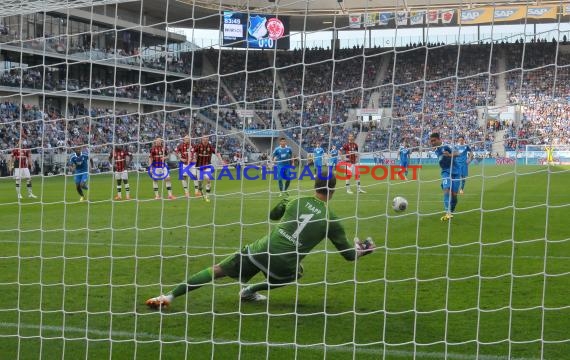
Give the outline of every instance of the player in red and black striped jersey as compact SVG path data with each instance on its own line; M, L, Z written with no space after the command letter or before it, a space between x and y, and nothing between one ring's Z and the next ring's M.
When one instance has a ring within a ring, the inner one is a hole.
M161 138L156 138L150 152L149 160L149 164L153 169L154 174L159 177L163 175L163 173L168 171L166 162L168 154L168 151ZM166 186L168 193L168 199L174 200L175 198L172 193L172 186L170 176L166 176L165 180ZM153 178L153 188L155 196L155 199L159 200L161 197L158 191L158 182Z
M113 163L114 173L115 179L117 182L117 195L115 196L115 200L121 200L122 198L121 189L123 183L126 195L126 199L129 200L130 198L130 186L128 182L127 161L131 162L134 156L127 149L120 146L118 146L109 154L109 161Z
M32 191L32 185L30 172L31 166L31 151L28 149L24 149L21 143L22 142L18 142L18 147L12 150L11 157L11 165L14 169L14 177L16 184L16 188L18 199L22 199L22 196L20 192L20 188L21 178L25 178L27 182L27 189L29 198L36 198Z
M189 163L193 160L194 156L194 152L193 147L190 141L190 136L185 136L182 143L177 146L175 152L179 161L185 165L189 165ZM184 173L184 177L182 181L183 189L184 187L185 197L189 198L188 181L188 174ZM196 196L202 195L197 191L198 185L198 181L194 180L196 191ZM195 177L195 168L191 168L192 172Z
M353 134L349 134L348 138L348 142L343 145L341 149L345 156L345 161L349 164L348 169L352 175L353 174L357 183L357 191L361 193L366 193L360 186L360 179L359 175L356 171L356 165L358 164L359 158L358 146L355 141ZM346 181L346 188L348 195L353 193L350 187L350 181L348 178Z
M211 177L214 169L209 170L206 168L211 168L211 160L213 153L217 156L221 164L222 160L220 154L216 152L215 147L209 143L208 136L203 136L200 143L194 146L194 161L198 170L198 180L197 191L202 192L202 180L204 179L206 182L205 189L206 187L206 193L203 198L209 203L209 194L211 190Z

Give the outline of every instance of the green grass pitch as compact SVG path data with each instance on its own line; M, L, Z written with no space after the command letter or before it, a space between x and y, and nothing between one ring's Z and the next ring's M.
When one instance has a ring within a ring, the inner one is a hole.
M152 184L146 173L130 174L132 201L111 201L115 184L110 175L91 175L88 203L78 203L71 177L34 178L34 191L41 199L16 202L13 179L0 179L0 294L0 359L100 359L104 358L171 359L228 359L232 358L311 359L476 359L564 359L570 354L570 190L570 172L564 167L472 167L465 194L459 198L458 213L451 223L441 223L442 196L436 167L424 167L420 172L421 181L380 183L364 178L367 194L347 195L342 180L330 206L344 221L349 236L374 236L379 251L352 264L343 260L326 241L304 260L305 275L297 285L271 291L269 303L239 304L239 284L226 279L198 290L161 312L147 310L143 302L185 280L187 275L218 261L269 231L268 211L277 201L275 181L218 181L215 186L216 198L209 204L197 198L159 201L152 200ZM410 207L404 214L395 214L388 205L396 194L408 198ZM292 181L291 192L311 193L311 180ZM179 197L183 191L179 181L174 181L174 191Z

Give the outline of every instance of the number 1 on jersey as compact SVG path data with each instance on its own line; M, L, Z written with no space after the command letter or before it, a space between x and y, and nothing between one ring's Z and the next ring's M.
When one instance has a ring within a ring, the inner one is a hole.
M300 222L297 229L292 235L293 238L297 239L300 234L304 228L312 218L315 215L311 213L312 214L303 214L298 217L303 221L301 222Z

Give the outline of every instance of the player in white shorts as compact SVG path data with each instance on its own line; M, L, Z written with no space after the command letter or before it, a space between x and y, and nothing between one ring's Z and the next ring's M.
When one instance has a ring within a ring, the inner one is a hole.
M20 186L22 178L26 179L27 184L28 198L37 198L32 191L32 181L30 173L31 161L31 153L29 149L23 149L21 142L18 142L18 147L13 150L11 155L12 159L12 166L14 169L14 177L16 184L16 188L18 199L22 199L22 196L20 192Z

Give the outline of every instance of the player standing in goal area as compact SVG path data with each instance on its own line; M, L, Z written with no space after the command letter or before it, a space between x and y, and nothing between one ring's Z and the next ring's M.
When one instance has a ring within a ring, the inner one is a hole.
M185 165L183 166L188 166L193 158L194 160L194 151L189 136L185 136L182 143L179 144L176 149L175 152L179 161ZM184 173L183 179L181 180L185 194L186 199L190 197L188 188L189 184L188 174ZM200 196L201 194L198 190L198 181L194 179L195 195ZM192 175L196 176L195 168L192 168Z
M24 149L20 140L18 143L18 147L14 149L11 154L11 163L10 168L14 167L14 177L16 185L16 189L18 200L23 198L20 191L21 179L25 177L27 184L27 190L29 198L37 198L32 191L32 181L30 173L31 166L32 162L31 155L31 151L28 149Z
M151 167L153 167L153 171L155 175L158 179L162 179L163 175L165 181L168 194L168 199L172 200L176 199L172 192L172 185L170 175L169 177L166 161L166 157L168 153L166 147L163 143L162 138L156 138L150 152L149 161ZM159 194L158 182L153 178L153 188L155 196L155 200L160 200L161 196Z
M432 133L430 136L430 142L431 146L435 147L435 153L438 157L439 164L441 169L441 173L442 181L441 185L444 195L444 206L445 214L441 219L441 221L447 221L452 218L458 201L457 195L460 183L460 173L461 169L457 161L459 153L455 151L448 145L444 145L440 136L439 133Z
M211 160L214 153L217 157L221 165L223 162L221 156L216 150L214 146L210 144L208 136L202 136L201 142L194 147L194 161L198 170L197 173L197 184L195 181L195 192L197 189L197 196L202 195L206 202L210 202L209 196L211 191L211 181L213 178L212 164ZM203 187L202 185L204 181L206 193L202 192Z
M126 200L130 200L130 186L128 181L127 158L129 163L132 162L133 156L128 150L129 149L124 148L119 145L110 153L109 157L109 161L113 163L114 171L114 177L117 182L117 195L115 196L115 200L122 200L122 194L121 192L122 184L124 184L125 196Z
M460 167L460 175L461 179L459 192L460 196L464 194L465 183L468 176L468 167L473 158L473 154L472 150L468 144L466 144L465 138L462 134L458 138L458 144L454 147L455 151L459 154L456 161Z
M89 170L89 164L93 169L93 160L89 156L87 149L81 149L81 147L77 147L74 151L69 160L69 164L74 166L74 179L77 193L80 195L80 202L86 201L86 197L83 190L88 190L88 186L87 186Z
M336 248L346 260L353 261L358 257L370 254L376 247L370 238L363 242L355 238L355 244L351 245L347 239L344 229L337 217L328 209L328 202L334 194L337 178L324 173L322 177L316 177L314 186L315 190L314 196L300 197L290 201L286 198L280 201L270 212L270 219L280 221L270 234L244 247L237 253L228 257L212 267L207 268L193 275L184 283L177 286L169 293L148 299L145 304L154 309L168 306L174 299L211 282L215 279L230 277L245 284L258 273L263 273L268 281L244 287L239 294L242 301L261 301L268 298L257 292L273 289L294 283L303 275L302 259L325 238L330 239Z
M343 145L341 149L345 156L345 160L349 163L347 170L353 175L356 181L357 185L357 191L360 193L367 193L361 188L360 181L360 177L356 170L356 165L358 164L359 158L358 146L355 141L353 134L349 134L348 138L348 142ZM350 188L350 179L346 179L346 190L348 194L354 194Z

